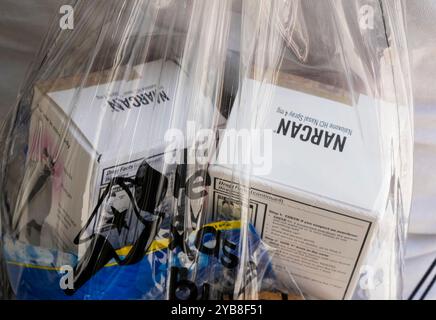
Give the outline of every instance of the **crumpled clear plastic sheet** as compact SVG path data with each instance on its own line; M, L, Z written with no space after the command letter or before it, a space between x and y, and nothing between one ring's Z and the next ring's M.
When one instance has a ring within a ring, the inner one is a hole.
M400 297L404 242L410 204L413 134L409 68L401 1L334 1L188 0L98 1L78 1L74 8L74 30L60 30L57 19L46 37L12 114L2 126L1 199L1 272L4 296L17 299L175 299L184 300L231 299L392 299Z

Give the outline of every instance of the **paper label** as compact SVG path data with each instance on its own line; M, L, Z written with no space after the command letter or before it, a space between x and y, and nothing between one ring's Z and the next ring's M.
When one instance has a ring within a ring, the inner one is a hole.
M342 299L347 298L352 294L358 275L358 267L361 262L366 243L372 231L373 221L354 214L330 210L293 199L290 195L274 194L263 190L257 186L252 186L248 192L243 190L239 193L249 197L250 219L265 242L277 250L275 254L275 263L276 271L283 276L290 273L304 292L325 299ZM248 204L246 199L241 200L238 196L240 188L235 182L219 178L214 178L213 185L213 211L216 219L230 219L232 214L239 215L242 202Z

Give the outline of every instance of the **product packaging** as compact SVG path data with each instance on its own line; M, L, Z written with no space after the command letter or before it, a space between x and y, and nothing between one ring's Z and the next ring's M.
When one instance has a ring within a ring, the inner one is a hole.
M412 107L402 5L394 0L377 1L253 0L176 0L111 1L99 0L74 4L75 29L61 30L56 18L25 81L13 113L2 125L2 158L0 170L1 213L0 268L4 297L20 299L169 299L174 300L313 299L392 299L400 297L403 252L411 194L412 140Z
M365 7L363 2L329 1L321 3L314 1L266 2L244 3L241 16L241 70L238 92L225 129L220 135L220 147L210 169L213 191L210 195L209 207L215 219L236 218L247 208L247 216L266 243L278 250L274 263L277 270L292 274L303 292L309 296L322 299L393 298L402 296L400 281L391 281L393 275L400 277L405 224L410 204L412 133L410 87L408 78L407 57L401 23L401 6L392 2L375 1ZM372 17L371 26L366 26L365 12Z

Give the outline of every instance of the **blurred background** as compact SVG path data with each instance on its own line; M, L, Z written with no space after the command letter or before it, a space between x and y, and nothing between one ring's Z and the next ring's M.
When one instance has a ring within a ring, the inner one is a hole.
M414 192L407 247L407 259L405 269L405 279L404 298L423 299L436 299L436 135L436 87L434 77L436 71L436 0L402 0L405 6L407 21L409 47L411 59L415 106L415 165ZM17 94L22 84L29 66L32 62L53 18L60 15L59 10L61 6L75 2L66 0L0 0L0 122L4 119L15 102Z

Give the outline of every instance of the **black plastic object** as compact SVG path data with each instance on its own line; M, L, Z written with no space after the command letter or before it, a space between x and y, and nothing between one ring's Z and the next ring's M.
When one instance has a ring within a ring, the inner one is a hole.
M157 208L165 196L168 186L168 178L158 171L153 168L144 160L138 169L134 179L122 177L117 177L112 180L105 190L84 227L75 238L74 243L78 245L86 242L91 241L84 256L80 260L74 270L74 289L65 289L66 294L72 295L113 258L120 265L130 265L140 261L156 236L159 230L165 213L157 211ZM116 185L120 186L127 194L133 206L133 210L138 220L145 226L139 236L134 242L129 252L123 259L117 254L116 250L105 236L98 233L93 233L89 236L82 238L96 216L100 212L100 208L106 198L110 193L111 189ZM152 220L148 220L141 216L141 211L145 211L156 218ZM134 197L128 184L134 187Z

